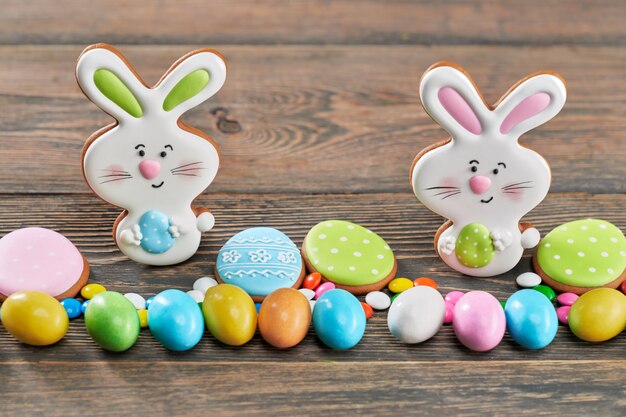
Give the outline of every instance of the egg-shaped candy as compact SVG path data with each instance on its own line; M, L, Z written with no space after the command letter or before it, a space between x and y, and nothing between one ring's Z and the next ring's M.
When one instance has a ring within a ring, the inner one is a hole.
M281 349L289 348L294 346L301 342L307 334L311 320L311 309L307 298L299 291L292 288L281 288L268 295L264 300L261 306L258 317L258 325L259 331L264 340L271 345Z
M191 349L201 340L204 329L204 322L202 313L194 299L186 293L175 289L170 289L157 294L152 301L148 309L148 326L153 336L168 349L175 351L185 351Z
M207 328L214 337L225 344L233 346L239 346L244 344L251 340L254 335L257 324L257 312L254 301L244 290L237 286L226 284L221 284L210 288L206 292L202 308Z
M42 346L54 344L64 337L69 325L68 313L58 300L43 292L30 290L14 292L4 302L0 310L3 324L9 333L24 343L35 346Z
M453 327L456 335L460 342L467 347L472 350L481 352L490 350L496 347L501 341L504 335L506 327L506 317L500 303L495 297L488 293L483 291L470 291L461 297L454 306L453 317Z
M392 303L389 309L387 321L390 332L402 342L411 344L420 343L429 339L435 335L443 325L446 309L444 300L441 294L433 288L428 286L418 286L409 289L397 295L397 297Z
M313 323L316 334L323 343L332 349L343 350L352 348L361 340L364 334L366 325L366 319L364 311L359 301L355 296L344 290L340 289L331 289L323 294L316 302L313 311Z
M568 321L571 331L580 339L590 342L600 342L608 340L616 336L623 331L626 326L626 295L617 290L606 288L597 288L585 293L577 299L571 307L568 317Z
M115 352L119 352L126 351L134 345L138 337L140 329L140 323L136 308L131 301L118 292L107 291L96 294L90 301L84 313L84 318L86 329L93 340L104 349Z
M507 323L507 328L512 338L519 344L528 349L541 349L550 344L556 335L558 326L558 319L554 306L546 296L538 291L531 289L523 289L512 294L507 301L505 305L505 312Z

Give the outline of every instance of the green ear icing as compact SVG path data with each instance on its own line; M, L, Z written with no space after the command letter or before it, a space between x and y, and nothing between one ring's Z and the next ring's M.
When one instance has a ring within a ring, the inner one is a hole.
M118 76L112 72L106 69L99 69L94 72L93 80L96 86L105 96L116 104L125 111L136 118L142 117L143 113L141 106L136 98L130 90Z
M163 103L163 109L166 111L170 111L180 104L198 94L201 90L205 88L209 81L210 76L208 71L201 69L190 73L180 80L168 94Z

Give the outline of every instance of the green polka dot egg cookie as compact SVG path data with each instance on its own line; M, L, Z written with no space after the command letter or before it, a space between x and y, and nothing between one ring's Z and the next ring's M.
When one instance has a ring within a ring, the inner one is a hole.
M333 282L338 287L346 290L354 294L363 294L383 288L394 278L397 268L396 260L391 249L385 240L370 230L359 225L345 221L337 220L327 220L316 225L308 233L301 248L309 272L319 272L325 281Z
M455 245L455 254L460 263L467 267L474 268L480 268L489 264L494 257L495 249L488 229L484 225L476 223L472 223L465 226L460 232Z
M594 288L603 287L616 288L626 279L626 239L620 229L607 221L595 219L587 219L570 222L560 225L547 234L538 247L533 259L534 267L536 271L549 286L561 292L571 292L577 294L582 294Z

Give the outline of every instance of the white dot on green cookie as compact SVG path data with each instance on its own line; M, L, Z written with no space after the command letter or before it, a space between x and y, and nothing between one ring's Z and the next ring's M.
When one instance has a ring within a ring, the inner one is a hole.
M466 254L467 254L467 250L463 250L463 253Z
M544 244L544 247L549 247L552 245L548 242Z
M343 242L346 242L348 240L347 237L342 236L339 240Z
M384 260L384 255L380 254L376 256L378 257L377 258L382 260L383 258Z
M581 251L582 252L578 252L577 255L580 257L584 257L585 255L585 253Z
M581 228L581 230L587 230L588 228L588 226L584 225L582 225Z
M371 230L367 229L366 231L368 234L372 234L373 232Z
M484 252L487 252L488 250L488 249L486 246L484 249Z
M567 239L567 243L571 244L575 242L574 241L573 239Z
M560 229L563 231L567 231L569 229L565 226L562 226Z
M596 272L596 268L592 267L591 268L590 266L589 271L593 273Z
M319 237L319 239L323 239L322 240L326 238L327 236L324 234L320 234Z
M469 236L466 236L465 239L468 240L469 240Z
M554 259L559 260L560 259L560 255L556 254L558 255L554 255Z
M570 269L566 269L565 272L567 275L570 275L574 272Z
M602 223L600 223L599 226L601 229L605 229L607 228L606 224Z
M337 248L333 248L329 251L333 254L337 254L339 252Z
M356 269L356 267L354 266L350 266L347 268L351 271L355 271Z
M601 251L601 256L604 257L608 257L609 255L608 253L603 251L602 253Z
M327 227L332 227L332 223L329 222L324 225Z
M613 243L617 243L618 241L618 239L614 237L610 238L610 241Z
M593 243L597 242L597 239L595 237L591 237L590 236L589 241Z
M607 268L609 269L607 270L609 274L613 274L614 272L615 271L611 268Z
M371 242L367 239L364 239L363 242L364 244L368 244Z
M385 250L390 250L390 247L386 245L383 247Z
M354 227L353 225L349 225L348 224L347 229L351 230L355 228Z
M361 257L362 255L361 253L357 251L358 252L354 252L353 255L356 257Z
M313 248L313 252L318 252L319 248L315 247L317 248Z
M473 246L477 246L478 244L478 242L474 242L473 245Z
M330 265L332 266L328 266L327 269L329 271L330 271L334 270L334 266Z
M373 272L371 273L375 275L379 273L380 272L376 269L372 269L371 272Z
M620 255L624 257L626 257L626 252L624 251L620 251Z
M479 232L478 228L475 228L474 231L474 233L478 233Z

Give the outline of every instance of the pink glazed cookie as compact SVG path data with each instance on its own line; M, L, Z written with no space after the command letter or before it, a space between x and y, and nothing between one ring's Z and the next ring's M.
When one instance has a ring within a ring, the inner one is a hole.
M34 290L46 293L58 299L76 296L81 287L85 285L89 276L89 266L87 261L73 244L66 237L52 230L36 227L17 229L0 239L0 300L3 301L8 296L15 292L25 290Z

